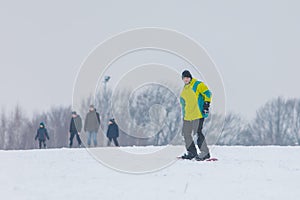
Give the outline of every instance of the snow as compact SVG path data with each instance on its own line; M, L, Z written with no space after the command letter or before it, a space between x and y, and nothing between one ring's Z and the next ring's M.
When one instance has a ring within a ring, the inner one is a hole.
M300 147L280 147L276 146L260 147L241 147L237 146L231 147L211 146L211 154L220 160L216 162L203 162L180 160L175 159L169 166L151 173L133 174L120 172L103 165L92 156L90 151L83 149L58 149L15 151L0 151L0 186L1 199L27 199L31 200L40 199L70 199L74 200L78 199L141 199L145 200L162 199L237 199L241 200L254 199L281 199L297 199L300 195L299 185L300 181ZM162 147L127 147L123 150L133 152L156 152ZM97 148L99 152L121 151L113 146L109 148ZM184 151L183 146L170 146L176 151Z

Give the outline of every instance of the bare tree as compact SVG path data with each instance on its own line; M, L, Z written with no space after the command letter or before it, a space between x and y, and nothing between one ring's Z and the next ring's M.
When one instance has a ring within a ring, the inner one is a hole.
M230 115L226 115L223 129L222 134L217 143L219 145L232 145L243 144L247 138L250 136L248 135L243 135L244 132L245 134L245 129L246 125L245 121L242 119L240 115L232 113L228 114Z
M290 119L291 123L289 131L290 131L290 140L293 141L291 145L293 144L296 145L300 145L300 99L289 99L288 101L287 99L287 104L289 104L289 107L293 107L293 109L291 113L289 113L290 115Z
M25 133L27 122L28 122L27 118L19 105L18 104L10 114L9 116L6 115L4 110L2 111L1 118L1 138L2 148L7 149L23 149L25 146L24 139L25 141L26 133Z
M181 119L181 110L178 98L178 94L175 94L167 88L161 85L154 84L152 85L144 86L140 91L133 95L131 97L129 101L130 108L130 115L135 126L133 126L133 131L140 127L143 131L144 135L142 136L148 137L148 141L153 145L165 145L170 143L176 136L180 129Z
M126 89L123 89L114 93L110 100L111 110L113 111L108 115L114 115L119 123L121 132L120 137L120 144L137 145L165 145L170 143L174 138L180 129L181 119L181 111L178 98L178 94L174 94L166 87L156 84L150 84L142 87L132 93Z
M257 141L257 144L264 145L289 145L293 143L291 140L291 128L293 125L293 120L294 106L293 102L286 100L280 97L277 98L268 102L256 112L256 118L252 122L249 129L253 136L255 141Z
M48 129L49 135L52 138L49 142L49 146L52 147L64 147L68 146L68 134L71 117L71 107L67 106L69 107L57 106L59 107L54 107L46 114L47 118L47 121L46 121Z
M101 120L100 127L100 132L99 137L100 145L102 141L102 146L106 146L107 144L106 133L108 126L108 122L110 118L113 118L111 106L111 101L112 91L110 88L106 87L105 87L96 94L96 107L99 108L98 112L99 112Z
M4 149L6 148L7 140L7 128L8 120L4 109L3 108L1 112L0 123L0 149Z

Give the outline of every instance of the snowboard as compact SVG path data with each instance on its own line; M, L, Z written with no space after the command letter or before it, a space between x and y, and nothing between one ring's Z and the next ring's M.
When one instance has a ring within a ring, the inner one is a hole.
M203 160L205 161L218 161L218 159L216 158L210 158L208 159Z

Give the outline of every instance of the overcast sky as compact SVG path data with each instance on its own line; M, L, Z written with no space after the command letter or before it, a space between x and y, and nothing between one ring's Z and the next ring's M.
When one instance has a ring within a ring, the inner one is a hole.
M96 45L113 35L126 30L139 27L162 27L176 30L193 38L203 45L216 64L223 78L227 99L227 109L240 113L248 118L254 116L255 110L268 100L277 96L290 97L300 97L299 89L300 61L299 57L300 47L300 3L296 0L254 0L250 1L234 0L219 1L215 0L163 1L158 0L144 1L70 1L34 1L30 0L22 1L0 1L0 89L1 93L0 106L9 109L18 102L29 113L48 109L52 105L70 105L72 101L72 91L75 78L82 62Z

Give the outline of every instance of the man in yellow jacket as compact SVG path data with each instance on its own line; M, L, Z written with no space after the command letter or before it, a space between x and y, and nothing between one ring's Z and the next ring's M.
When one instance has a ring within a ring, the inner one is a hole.
M199 161L204 160L210 158L210 155L205 138L202 131L204 120L208 116L211 99L211 93L207 86L204 83L193 78L191 74L188 70L182 71L182 79L185 84L180 97L180 101L182 109L183 119L183 124L182 133L185 141L185 145L187 150L187 154L185 154L180 158L185 159L192 159L194 158ZM197 134L197 145L200 150L200 154L197 154L197 150L193 140L192 133Z

